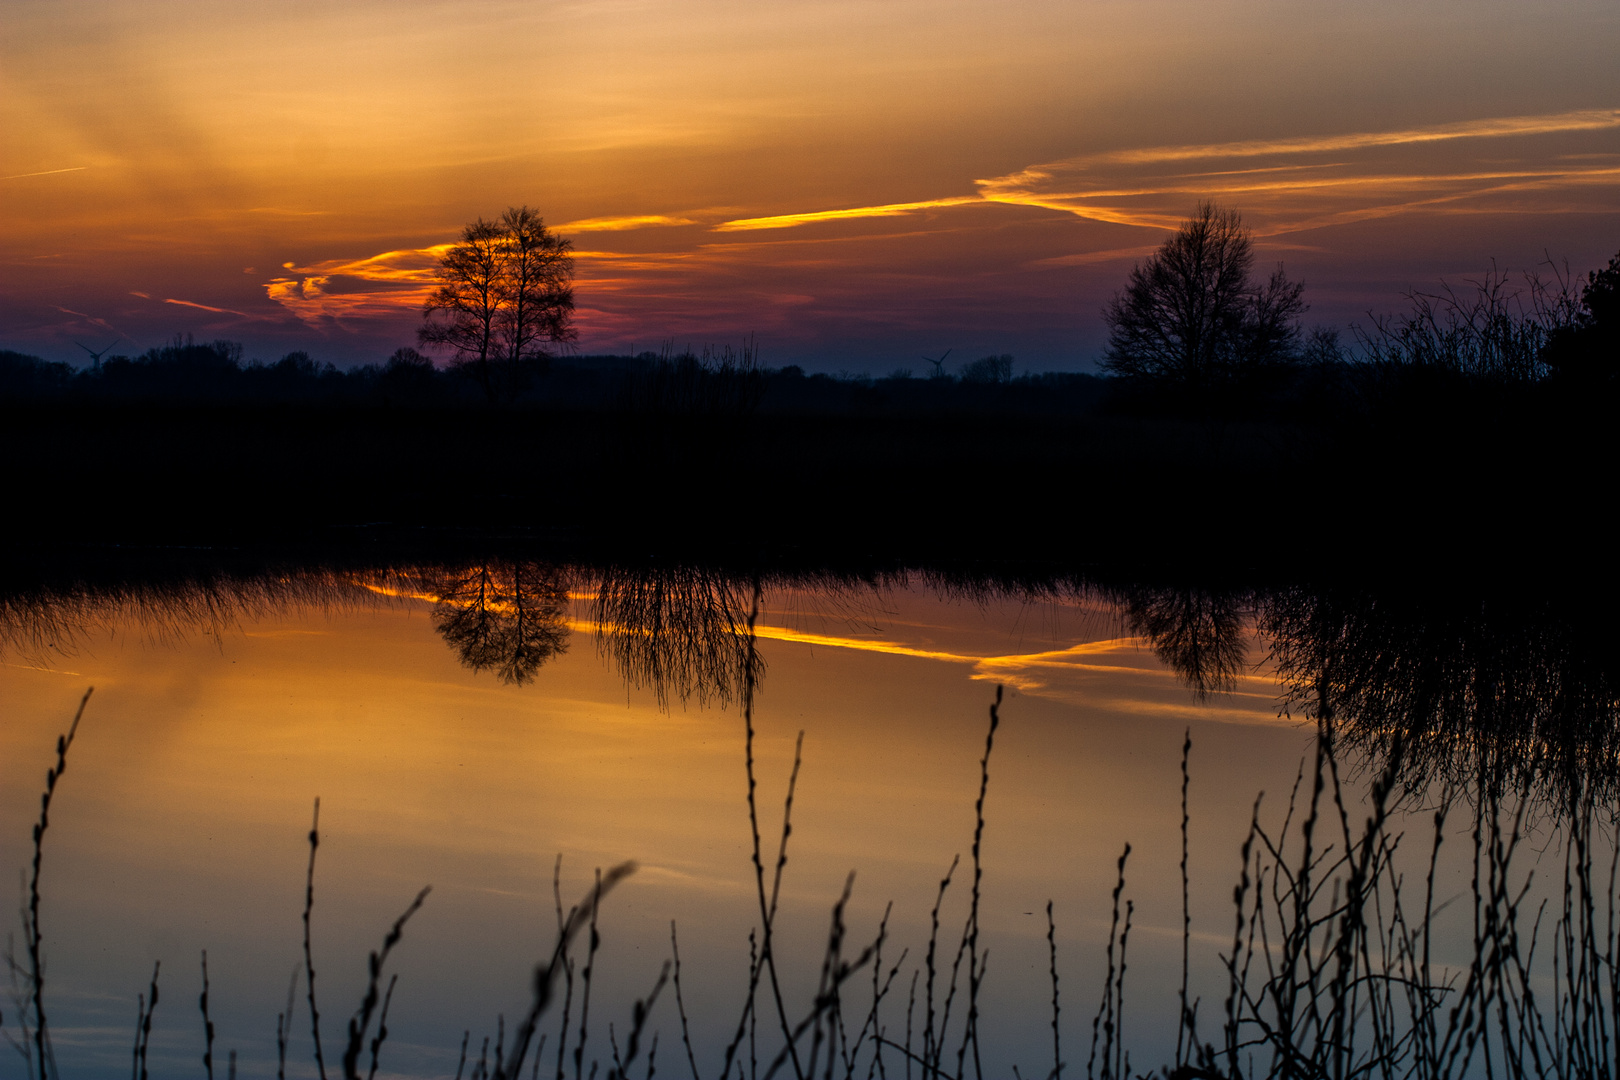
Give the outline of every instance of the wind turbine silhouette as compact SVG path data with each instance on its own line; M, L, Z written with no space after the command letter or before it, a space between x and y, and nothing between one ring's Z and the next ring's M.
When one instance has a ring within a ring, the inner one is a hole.
M115 338L113 342L98 352L93 350L79 342L75 341L78 346L86 351L92 358L92 370L99 370L100 359L115 346L121 338Z
M943 364L946 358L950 355L951 349L947 349L937 360L926 356L921 357L926 361L934 365L934 378L942 378L944 374L943 371Z

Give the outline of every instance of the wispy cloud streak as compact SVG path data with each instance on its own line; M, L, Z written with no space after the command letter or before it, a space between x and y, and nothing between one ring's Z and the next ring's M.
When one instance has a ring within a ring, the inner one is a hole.
M1275 154L1317 153L1467 139L1513 137L1620 128L1620 109L1594 109L1551 114L1484 119L1386 132L1364 132L1330 136L1309 136L1281 139L1173 146L1111 152L1089 159L1125 163L1151 163L1197 159L1245 157Z
M1449 169L1435 169L1427 158L1369 159L1372 152L1394 148L1418 148L1470 140L1523 139L1569 133L1620 130L1620 109L1591 109L1544 115L1493 118L1390 131L1151 147L1081 155L975 181L976 193L906 202L735 219L713 226L716 232L789 228L850 219L907 215L929 210L988 204L1034 207L1101 222L1157 229L1174 228L1185 214L1189 198L1239 199L1252 206L1264 236L1330 224L1414 211L1448 202L1473 201L1556 188L1610 187L1620 183L1620 170L1611 165L1550 157L1531 150L1515 160L1482 168L1465 157ZM1271 157L1277 163L1246 169L1159 174L1153 166ZM1324 162L1299 159L1331 153L1343 160ZM1335 212L1324 212L1325 201L1339 205Z

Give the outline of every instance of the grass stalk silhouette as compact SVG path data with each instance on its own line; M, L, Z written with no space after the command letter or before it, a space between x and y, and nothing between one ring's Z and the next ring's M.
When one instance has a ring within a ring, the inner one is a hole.
M588 1035L589 1008L595 957L600 945L600 938L597 927L597 906L592 906L589 916L589 931L585 966L581 969L581 1003L579 1028L574 1056L575 1080L581 1080L584 1053ZM598 869L596 889L600 893L601 879Z
M597 872L595 885L562 921L556 942L549 958L536 966L532 979L532 1003L514 1033L511 1053L508 1060L496 1073L500 1080L511 1080L520 1074L542 1017L554 998L557 979L567 966L568 950L579 933L589 925L594 950L599 944L596 927L596 914L603 898L616 886L636 870L636 863L625 862L611 868L605 873ZM561 1056L566 1048L566 1014L562 1037L559 1041L559 1075L561 1071ZM583 1018L580 1031L587 1030Z
M307 998L309 1006L314 1056L320 1080L326 1080L325 1060L319 1026L319 1013L316 996L316 972L314 967L311 934L311 920L314 896L314 875L316 856L319 843L319 816L320 802L318 796L314 802L312 825L308 835L309 855L306 877L305 904L302 918L303 924L303 946L306 976Z
M398 980L397 974L391 976L387 990L384 996L379 1017L377 1034L372 1039L370 1045L370 1067L367 1080L374 1080L379 1066L380 1049L388 1035L387 1018L394 990Z
M671 920L670 926L673 967L673 980L683 1044L691 1073L692 1080L699 1080L699 1073L691 1041L689 1024L682 991L681 976L681 965L675 920Z
M93 686L85 691L66 734L58 737L56 748L56 764L47 771L45 790L41 798L40 814L32 832L33 849L23 925L28 966L25 976L30 993L34 1016L32 1035L33 1071L37 1070L38 1080L48 1080L56 1070L44 1004L45 979L42 952L43 935L40 920L40 885L43 855L43 841L49 825L49 814L56 787L66 769L68 755L92 692ZM15 959L8 956L8 963L14 975L18 970ZM153 993L154 1005L156 992L154 976Z
M755 730L753 718L757 671L760 667L755 632L761 599L761 584L756 578L746 625L745 653L742 694L745 742L746 795L752 842L751 852L760 917L758 958L751 964L747 999L734 1038L727 1047L721 1075L725 1077L746 1033L752 1044L758 984L763 974L769 973L773 1003L797 1080L805 1080L805 1072L797 1056L777 973L773 943L773 928L780 892L782 874L787 862L787 847L791 832L791 812L802 758L803 732L799 733L785 801L782 828L771 889L767 897L758 810L754 752Z
M209 1015L209 983L207 969L207 952L203 949L201 957L202 991L198 1001L203 1020L205 1044L202 1059L207 1080L213 1080L213 1048L215 1029Z
M612 1026L610 1023L610 1039L613 1043L614 1068L608 1073L608 1080L628 1080L630 1068L638 1057L641 1035L653 1005L670 978L671 962L666 960L655 984L646 998L635 1001L632 1012L632 1024L628 1035L625 1056L621 1059L617 1049L616 1040L612 1040ZM649 1071L651 1071L651 1054L649 1060Z
M1185 1033L1197 1023L1188 1003L1191 931L1189 866L1189 830L1190 820L1188 799L1190 783L1189 763L1192 742L1190 727L1185 732L1181 758L1180 878L1181 882L1182 925L1181 978L1179 993L1179 1017L1174 1065L1178 1070L1186 1063ZM1054 967L1054 1039L1057 1035L1056 971ZM1055 1076L1054 1080L1061 1080L1060 1076Z
M284 1011L278 1014L276 1028L277 1064L277 1080L285 1080L286 1068L286 1056L292 1031L294 1005L299 973L299 968L295 965L289 982L286 1005Z
M573 993L573 964L565 948L561 958L563 967L564 997L557 1051L556 1080L564 1080L565 1060L567 1042L566 1033L568 1029ZM553 884L554 903L557 923L557 933L560 941L563 937L567 923L565 919L562 906L560 877L562 857L559 852L554 863ZM540 1057L540 1051L537 1047L536 1058Z
M989 783L989 762L999 721L999 709L1002 702L1003 688L998 684L990 712L984 755L981 761L981 785L975 807L976 822L972 847L973 875L969 919L965 940L969 961L969 995L968 1012L961 1048L958 1053L957 1076L964 1076L964 1059L967 1048L971 1042L976 1076L982 1079L983 1073L977 1031L979 995L983 980L983 967L987 959L978 951L982 869L981 849L985 824L984 809Z
M1087 1064L1087 1080L1128 1080L1128 1056L1124 1055L1123 1018L1126 952L1134 905L1127 899L1125 905L1125 917L1121 926L1120 903L1126 882L1125 870L1132 846L1127 843L1117 863L1118 878L1112 894L1112 917L1105 951L1106 967L1102 999L1093 1020L1091 1049Z
M1047 937L1049 949L1050 972L1052 988L1053 1067L1048 1075L1053 1080L1061 1080L1063 1065L1061 1046L1060 1024L1059 977L1057 967L1056 929L1053 909L1053 902L1049 900L1046 907L1048 927Z
M147 1061L153 1015L159 998L159 987L158 980L161 961L155 962L147 994L138 996L138 1011L133 1052L132 1073L136 1080L149 1080Z
M432 889L430 885L420 891L406 910L396 920L385 937L381 949L370 953L368 959L369 980L361 1004L348 1023L348 1039L342 1060L345 1080L359 1080L358 1064L373 1015L379 1005L379 982L382 970L390 953L400 940L406 923L421 907ZM379 1028L379 1033L372 1045L373 1069L375 1073L375 1059L385 1035L385 1018ZM391 998L394 984L391 980L387 995Z

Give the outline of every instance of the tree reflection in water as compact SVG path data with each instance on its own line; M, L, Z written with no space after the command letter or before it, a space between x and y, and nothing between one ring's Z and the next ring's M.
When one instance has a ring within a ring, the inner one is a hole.
M1564 805L1587 785L1611 798L1620 787L1620 683L1614 626L1604 611L1540 598L1431 596L1399 591L1290 589L1268 594L1260 612L1260 627L1270 637L1288 707L1310 711L1334 724L1343 742L1387 760L1397 739L1403 743L1401 778L1408 786L1439 782L1496 796L1518 787L1533 787Z
M248 622L301 612L359 610L430 599L434 626L464 665L522 686L569 644L569 582L590 597L596 647L631 688L650 691L662 708L675 702L725 706L738 701L750 675L747 615L756 581L769 591L809 587L833 607L884 588L913 588L963 602L1101 599L1201 698L1231 690L1251 671L1275 676L1279 712L1332 724L1338 745L1380 771L1398 734L1403 785L1506 792L1525 783L1561 803L1590 782L1599 801L1620 797L1620 636L1605 599L1577 589L1447 589L1414 581L1259 585L1088 577L1072 572L1005 578L940 569L872 574L736 572L701 566L661 564L560 567L537 559L501 558L429 566L246 563L163 553L142 565L77 567L53 577L16 565L0 581L0 653L46 664L101 636L131 634L162 641L200 634L216 638Z
M754 581L703 568L686 566L609 567L600 572L596 590L595 613L598 652L612 660L629 687L652 690L661 708L668 708L672 696L684 704L693 699L702 707L712 702L725 706L740 700L750 674L756 686L764 672L763 662L748 644L748 614Z
M1282 712L1329 723L1339 744L1363 754L1375 771L1397 760L1398 778L1408 790L1436 786L1499 797L1516 789L1534 790L1563 808L1579 797L1612 801L1620 792L1620 654L1615 625L1603 604L1582 605L1565 597L1428 592L1407 587L1305 586L1214 593L1197 587L1112 589L1126 620L1199 696L1229 688L1245 667L1244 640L1251 626L1268 644Z
M1128 628L1151 643L1156 655L1176 672L1200 701L1213 693L1234 691L1237 677L1246 670L1249 625L1245 595L1213 591L1199 587L1169 587L1135 586L1118 591L1116 598Z
M436 568L423 572L425 590L437 597L431 616L438 633L456 652L462 664L476 672L493 671L506 685L526 685L544 663L567 648L570 631L568 623L568 591L565 574L556 567L537 562L491 561L460 568Z

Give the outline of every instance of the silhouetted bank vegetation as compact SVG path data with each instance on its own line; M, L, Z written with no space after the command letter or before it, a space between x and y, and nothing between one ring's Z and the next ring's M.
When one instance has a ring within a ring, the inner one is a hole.
M550 323L443 369L408 347L381 363L341 370L296 351L273 363L245 361L239 344L182 339L135 357L101 355L86 369L0 352L0 443L13 467L12 499L33 536L132 542L234 543L375 525L534 533L676 555L697 550L852 551L860 555L1173 559L1206 558L1430 560L1517 559L1550 551L1601 556L1602 489L1618 462L1611 417L1619 400L1620 256L1582 282L1568 272L1514 279L1502 274L1408 298L1408 310L1361 327L1346 344L1331 329L1303 327L1301 290L1280 271L1255 279L1246 235L1237 217L1207 206L1134 275L1106 312L1114 331L1105 375L1020 373L1006 354L890 375L838 377L764 365L755 344L621 356L548 356L537 344L569 333L554 295ZM1004 518L968 510L970 500L991 501Z

